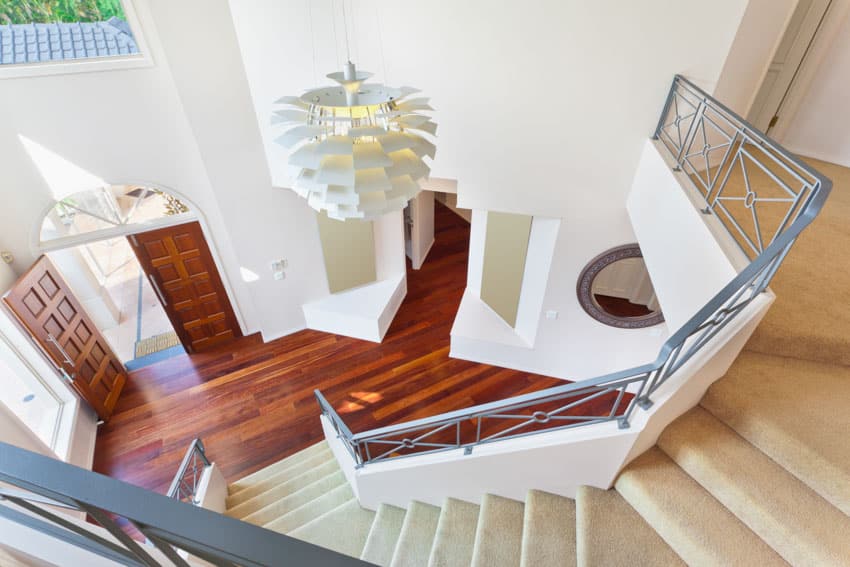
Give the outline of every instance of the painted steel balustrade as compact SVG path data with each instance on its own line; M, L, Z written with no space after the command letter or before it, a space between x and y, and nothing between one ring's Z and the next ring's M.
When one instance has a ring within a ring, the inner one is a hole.
M192 564L180 554L178 549L216 565L233 566L293 566L314 565L341 566L366 565L366 563L308 543L128 484L57 460L0 442L0 481L18 489L0 488L0 519L9 520L122 565L137 566L175 565L179 567L187 567ZM89 523L71 521L57 507L83 512L108 532L114 540L89 529ZM137 529L155 549L133 539L119 526L125 524Z
M620 428L626 428L636 405L648 410L652 404L650 396L765 290L799 234L816 218L831 190L832 182L685 78L676 75L653 137L669 152L676 164L675 170L683 172L707 203L703 213L715 215L751 261L739 274L664 343L654 363L619 372L430 417L353 434L319 390L314 391L322 412L359 467L379 461L463 448L467 454L480 444L521 436L617 420ZM567 412L594 404L607 395L612 408L604 414L579 416ZM770 218L781 219L771 227L759 213L759 206L784 206ZM504 421L504 427L482 434L482 423ZM472 430L464 430L462 425L472 423ZM744 192L734 192L741 185ZM535 425L550 424L544 429Z
M823 190L824 178L790 153L684 77L676 76L666 102L654 136L677 162L677 170L683 171L706 203L704 214L714 213L750 259L763 252L801 213L815 193ZM767 207L775 207L773 227L765 214Z
M205 468L212 465L206 455L202 440L196 437L191 443L166 494L171 498L199 505L198 490L200 481Z

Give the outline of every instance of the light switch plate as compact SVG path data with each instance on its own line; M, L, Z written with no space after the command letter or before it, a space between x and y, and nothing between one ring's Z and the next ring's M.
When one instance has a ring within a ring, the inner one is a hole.
M558 311L554 310L546 310L545 315L546 319L553 320L554 320L558 319L559 313Z

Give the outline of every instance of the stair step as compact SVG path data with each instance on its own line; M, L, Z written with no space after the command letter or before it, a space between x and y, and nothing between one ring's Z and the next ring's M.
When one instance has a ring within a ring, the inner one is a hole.
M761 566L788 565L779 555L660 450L654 447L630 463L614 484L623 497L661 536L688 565Z
M847 432L850 428L850 417L845 404L850 397L850 367L766 355L744 351L724 378L713 384L700 404L772 459L804 482L845 514L850 516L850 445L847 441Z
M297 463L301 460L313 456L316 452L321 452L330 448L325 440L304 449L292 455L256 471L229 484L228 489L229 496L236 493L256 482L283 470Z
M576 562L579 567L613 566L648 567L682 567L686 565L653 528L614 490L603 490L586 486L578 487L575 501L576 509Z
M256 525L263 525L273 521L297 509L343 484L347 484L344 474L340 469L330 474L317 480L301 489L274 501L260 509L240 519Z
M537 490L530 490L526 498L523 523L521 554L521 567L569 567L575 565L576 551L576 527L575 500Z
M399 539L406 512L404 509L382 503L378 510L360 558L371 563L382 566L386 566L390 564L397 543Z
M791 564L846 565L850 558L850 518L839 510L704 409L698 406L678 419L665 430L658 442L659 447L685 471Z
M408 508L390 566L395 567L426 567L434 541L441 508L413 500Z
M227 497L227 507L232 508L257 496L258 495L301 475L327 462L334 461L334 456L330 450L315 453L298 461L298 462L254 482L249 486Z
M468 567L471 563L474 547L476 531L480 509L478 505L452 498L448 498L442 508L438 521L435 537L428 564L429 567Z
M353 491L348 483L344 482L326 493L271 521L263 524L264 528L286 534L304 525L354 498Z
M477 528L473 556L471 566L476 567L519 567L521 562L521 554L524 508L524 504L518 501L488 494L483 496Z
M248 500L227 509L227 515L237 518L243 518L258 511L272 503L296 492L322 478L339 470L338 464L334 461L327 461L315 468L308 470L300 475L274 487Z
M353 499L326 513L293 531L288 534L298 539L356 558L360 557L375 517L375 512L360 507L356 499Z

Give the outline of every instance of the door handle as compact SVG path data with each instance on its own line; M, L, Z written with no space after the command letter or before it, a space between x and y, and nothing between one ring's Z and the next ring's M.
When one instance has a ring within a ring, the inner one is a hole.
M152 274L148 274L148 278L160 302L163 306L167 306L168 304L158 284Z
M64 359L62 365L67 364L73 369L75 363L58 341L52 334L48 334L47 337L48 342L52 343ZM73 382L75 377L74 373L69 374L64 368L60 368L63 374L69 382Z

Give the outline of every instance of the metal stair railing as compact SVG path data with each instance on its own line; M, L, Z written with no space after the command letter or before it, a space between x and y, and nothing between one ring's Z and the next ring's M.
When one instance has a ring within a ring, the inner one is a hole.
M15 488L0 487L0 518L12 521L122 565L154 567L164 565L187 567L192 564L183 556L188 554L217 565L262 567L315 565L340 566L367 565L362 561L244 522L96 473L51 458L0 442L0 482ZM83 512L112 536L105 537L82 522L73 522L55 507ZM121 526L134 528L148 539L149 546L131 538ZM160 553L153 553L150 545Z
M204 470L212 464L206 455L204 446L200 438L195 438L190 445L166 494L171 498L199 505L198 491Z
M629 419L636 406L648 409L652 404L651 395L709 342L766 289L798 235L817 217L832 188L831 181L684 77L675 76L653 137L675 160L674 171L681 172L705 201L704 214L714 214L751 262L664 343L654 363L523 395L354 434L319 390L313 391L322 411L359 468L370 463L462 448L468 455L477 445L562 429L616 421L622 429L629 427ZM574 409L593 407L605 396L611 409L601 415L575 415ZM771 228L766 216L760 216L760 208L786 207L773 217L782 219ZM485 428L498 420L507 423L499 430ZM744 192L734 193L740 185Z

